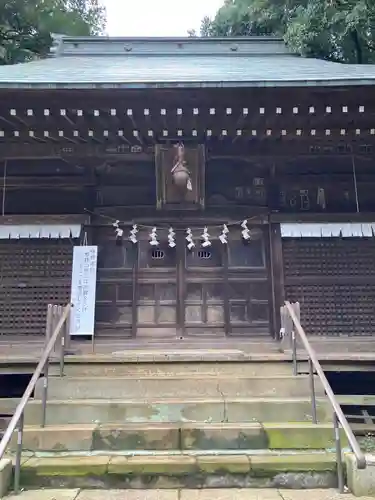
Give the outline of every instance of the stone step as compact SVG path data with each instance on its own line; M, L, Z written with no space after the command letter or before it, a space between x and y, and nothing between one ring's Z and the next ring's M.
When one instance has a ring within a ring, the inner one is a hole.
M356 496L346 493L341 495L334 488L295 489L273 488L217 488L211 486L207 488L192 489L188 488L174 489L150 489L146 488L142 490L136 489L99 489L77 488L61 489L57 488L35 489L25 489L17 495L7 497L7 500L122 500L209 500L215 498L219 500L339 500L357 500ZM366 497L361 500L373 500L373 497Z
M239 377L270 376L291 375L293 371L293 367L291 362L239 362L235 363L231 362L181 363L125 363L121 360L112 359L111 362L100 362L99 358L93 362L77 363L67 362L64 369L65 375L75 377L108 377L120 377L124 376L129 377L157 377L190 378L195 377L199 378L218 377ZM52 364L50 370L50 375L59 375L59 368L58 364ZM307 363L301 363L300 369L308 370Z
M26 487L79 488L118 488L153 489L225 487L250 488L264 488L268 487L293 489L310 487L311 488L334 488L337 484L335 455L329 453L270 454L251 454L238 452L232 455L224 454L206 454L202 455L184 454L173 455L161 454L126 456L79 456L31 458L23 463L21 470L21 485Z
M144 417L148 422L148 417L168 420L170 414L174 415L181 415L188 420L206 421L210 416L215 415L214 408L218 405L223 405L224 400L220 395L212 398L141 398L63 400L48 400L48 408L52 408L51 424L68 423L90 423L97 420L105 421L106 415L110 419L119 417L121 421L127 418L134 418L138 419ZM244 408L244 419L238 421L256 420L260 421L272 421L273 417L280 421L284 421L283 415L287 416L289 412L289 405L296 405L296 412L306 408L306 415L311 410L310 397L296 398L258 397L240 397L238 398L225 398L227 414L233 421L242 416L242 408ZM336 399L345 410L345 406L375 407L375 395L337 395ZM26 412L26 424L39 424L40 418L41 400L30 399ZM13 414L21 398L0 398L0 414L7 418ZM70 413L75 408L79 408L82 412L82 422L75 421L76 417ZM326 409L327 400L324 396L317 398L318 408ZM61 413L61 421L57 413L64 410L65 405L67 409L67 421ZM104 412L104 418L93 418L91 411L96 412L100 415ZM298 414L286 420L295 421L303 420ZM272 413L272 419L268 420L268 411L275 408L275 414ZM159 408L164 408L169 407L167 417ZM207 407L213 413L204 419ZM324 414L318 411L319 417L324 420ZM174 421L180 421L184 418L173 418ZM108 407L114 405L113 413ZM249 411L255 414L249 416ZM370 408L370 415L374 414ZM125 411L128 406L130 411ZM199 410L199 415L194 413ZM202 408L202 415L199 409ZM73 421L69 422L70 417Z
M143 400L135 399L113 400L105 399L91 400L87 399L66 401L56 400L49 400L47 408L47 423L52 425L97 423L156 422L182 422L186 421L205 422L263 422L312 421L311 401L307 398L234 398L224 399L220 397L211 399L153 399ZM42 406L40 400L29 401L25 413L25 424L36 425L41 423ZM319 422L332 421L332 412L329 404L323 397L317 400L317 414ZM0 408L13 413L19 400L0 400Z
M218 397L214 398L175 398L115 399L49 400L47 408L47 425L77 424L93 424L151 422L184 422L188 421L214 423L225 421L230 422L259 422L312 421L310 398L227 398ZM338 401L342 406L345 413L345 405L362 407L375 406L375 396L355 396L338 396ZM25 423L29 425L39 425L41 421L42 407L40 400L30 400L25 411ZM4 429L19 403L19 399L0 399L0 414L7 415L0 422L0 430ZM325 398L317 398L317 414L319 422L331 421L331 412L330 405ZM365 430L361 422L360 429ZM351 427L357 428L354 422Z
M259 449L288 450L316 449L324 450L334 448L334 434L332 424L327 423L321 424L303 423L296 423L185 423L159 423L135 424L79 425L47 426L43 428L36 426L25 426L23 442L23 448L30 451L39 452L59 451L63 452L78 451L101 451L162 450L229 450L244 449L255 450ZM11 443L11 450L16 448L16 433ZM346 442L343 434L343 446Z
M198 397L202 398L219 397L225 398L236 397L307 397L310 393L309 377L304 375L292 376L232 378L228 377L200 378L198 384L196 379L184 378L161 377L155 378L146 377L135 379L131 377L50 377L49 382L48 395L49 399L109 399L161 397L166 398L177 397L181 398ZM36 386L35 397L41 399L44 381L41 377ZM323 394L320 382L316 379L316 386L317 394Z

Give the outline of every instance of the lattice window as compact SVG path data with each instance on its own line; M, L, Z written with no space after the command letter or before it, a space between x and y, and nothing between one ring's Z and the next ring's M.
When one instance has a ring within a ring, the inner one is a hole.
M284 240L283 244L286 297L292 301L299 301L301 305L301 317L302 323L308 334L327 336L352 335L356 336L367 335L372 335L375 330L375 240L362 239L312 239Z
M51 243L51 240L43 241L44 240L16 241L13 240L0 243L0 277L3 279L18 279L23 277L38 278L67 278L66 273L67 269L71 269L72 263L72 244Z
M195 240L196 247L190 251L186 249L186 262L187 268L218 267L222 267L222 244L218 241L212 240L210 248L201 248L201 240Z
M38 240L19 240L21 241L0 242L0 335L38 334L43 335L45 331L45 326L47 305L51 303L65 305L69 300L72 263L72 245L70 241Z
M308 334L329 336L352 335L372 335L375 330L375 287L371 285L307 285L294 286L286 285L287 296L291 301L299 300L301 304L301 317L302 323Z
M285 239L283 242L284 272L287 277L298 276L313 276L317 275L334 276L348 276L375 275L375 239L356 238L340 239L341 238L313 239L307 238L305 239Z

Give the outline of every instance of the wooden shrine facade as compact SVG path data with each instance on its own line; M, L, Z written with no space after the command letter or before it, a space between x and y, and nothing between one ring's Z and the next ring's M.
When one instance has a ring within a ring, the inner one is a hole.
M375 98L371 87L356 87L219 89L67 90L3 90L0 102L0 170L1 184L0 263L0 335L43 334L46 304L69 301L73 245L88 243L99 246L96 306L96 335L123 338L154 338L238 336L249 337L279 335L279 308L285 298L301 301L302 320L308 333L319 335L373 335L375 274L375 199L373 195L375 188ZM172 175L178 145L182 145L192 186L186 193L181 193ZM138 228L136 244L128 240L133 223ZM159 245L150 245L150 234L155 226ZM244 241L241 224L246 220L250 238ZM190 228L195 247L189 250L186 230ZM204 228L208 229L210 245L202 247ZM52 225L56 230L41 238L40 231ZM175 246L169 246L168 231L173 228ZM225 243L220 242L224 224L229 228ZM119 238L113 225L117 220L123 235ZM79 223L80 231L71 229Z

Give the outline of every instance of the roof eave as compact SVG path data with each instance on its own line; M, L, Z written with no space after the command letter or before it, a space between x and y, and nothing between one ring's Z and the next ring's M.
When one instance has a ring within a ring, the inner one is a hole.
M331 87L338 86L375 86L375 78L354 78L335 78L315 80L274 80L211 82L203 82L199 81L193 82L102 82L94 82L90 83L84 82L70 83L58 82L60 83L37 82L0 82L0 89L24 89L47 90L70 89L74 89L78 90L83 89L147 89L170 88L239 88L250 87L248 88L261 87L322 87L327 86Z

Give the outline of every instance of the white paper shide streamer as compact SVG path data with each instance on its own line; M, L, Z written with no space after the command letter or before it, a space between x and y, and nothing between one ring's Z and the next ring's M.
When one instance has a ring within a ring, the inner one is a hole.
M174 231L172 227L170 227L168 231L168 243L169 247L173 248L176 247L175 237L176 233Z
M245 220L241 223L242 233L241 231L242 237L243 239L247 241L250 240L251 236L250 235L250 231L247 226L248 222L249 221Z
M157 228L155 227L153 227L151 232L149 236L150 236L150 240L149 242L151 246L158 246L159 244L159 242L157 238Z
M202 247L206 247L204 248L211 246L210 236L208 232L208 228L206 227L205 227L201 236L202 242Z
M130 232L129 239L133 244L136 244L138 241L137 236L136 236L138 232L138 228L136 224L134 224Z
M219 237L219 241L220 240L222 244L227 244L228 242L227 236L229 232L229 230L226 224L224 224L223 227L222 231Z
M190 251L191 250L195 247L195 242L194 244L192 230L189 228L187 228L186 233L187 235L185 239L186 239L187 243L187 247Z
M113 223L114 231L115 229L116 238L118 239L122 238L123 234L123 230L121 229L119 225L120 225L120 221L118 220L117 220Z

